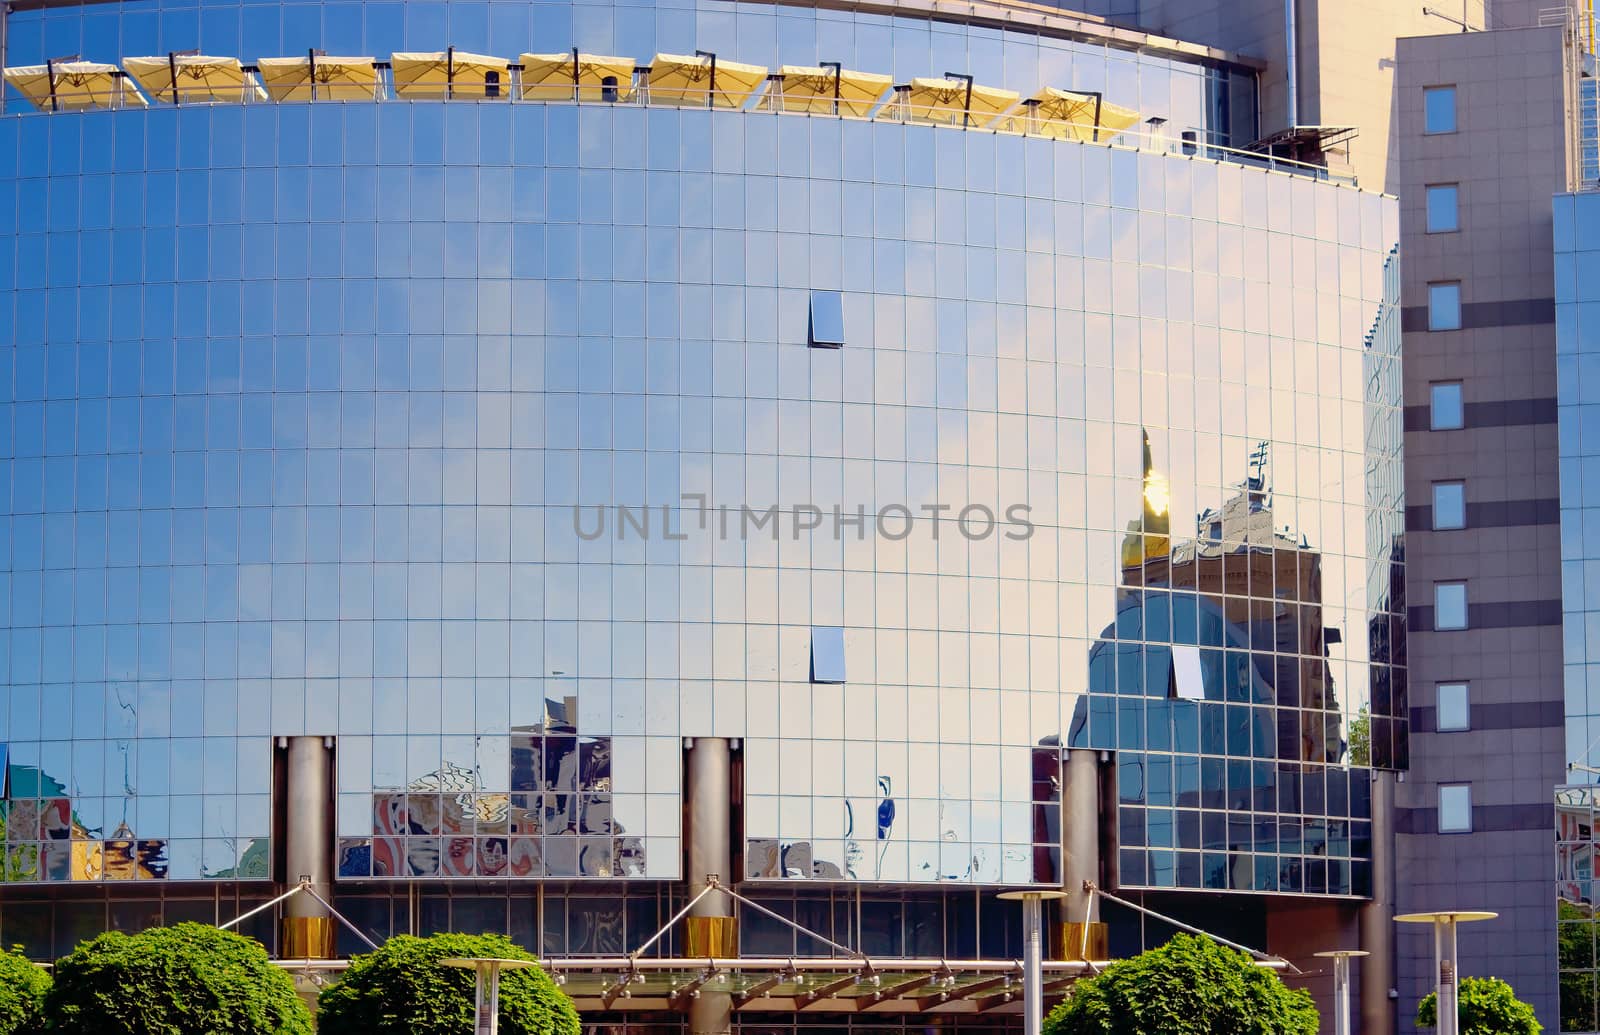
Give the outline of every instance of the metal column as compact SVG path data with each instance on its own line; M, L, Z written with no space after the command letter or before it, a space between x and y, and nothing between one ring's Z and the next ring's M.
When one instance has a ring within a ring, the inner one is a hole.
M308 878L313 892L332 903L333 807L331 745L321 736L287 737L285 837L286 879L290 885ZM284 958L323 959L333 956L333 921L329 910L310 895L298 894L286 901L281 954Z
M1315 953L1316 958L1331 958L1334 962L1334 999L1335 1035L1352 1035L1350 1000L1351 959L1369 955L1363 950L1333 950Z
M732 791L730 742L724 738L694 738L687 753L686 788L688 803L688 865L686 875L690 895L697 894L709 875L724 879L731 857L731 813ZM691 910L687 922L685 956L730 958L738 955L737 930L729 896L719 889L704 896ZM688 1000L688 1035L729 1035L732 1029L732 998L729 992L716 990L716 982L707 982Z
M1360 992L1360 1029L1363 1035L1394 1035L1396 1028L1396 1001L1390 998L1390 990L1395 987L1395 933L1392 926L1395 900L1394 857L1394 812L1395 776L1394 772L1372 769L1371 775L1372 863L1372 899L1361 906L1359 913L1359 937L1361 948L1369 954L1362 966L1362 982Z
M1000 893L997 897L1003 900L1021 900L1023 912L1024 953L1023 993L1024 997L1024 1035L1040 1035L1043 1018L1043 979L1042 904L1045 899L1063 900L1068 898L1067 893L1057 890L1026 890Z
M1068 750L1063 767L1061 834L1063 887L1068 897L1062 902L1058 959L1075 960L1084 957L1097 962L1108 957L1106 926L1100 922L1098 898L1084 890L1084 882L1101 885L1100 846L1100 771L1097 751L1081 748ZM1083 926L1086 922L1089 926L1086 939Z
M1434 934L1434 969L1437 1023L1437 1035L1459 1035L1459 1020L1457 990L1460 977L1457 950L1457 927L1459 923L1494 919L1499 915L1495 912L1454 910L1422 913L1403 914L1395 917L1396 922L1432 924Z

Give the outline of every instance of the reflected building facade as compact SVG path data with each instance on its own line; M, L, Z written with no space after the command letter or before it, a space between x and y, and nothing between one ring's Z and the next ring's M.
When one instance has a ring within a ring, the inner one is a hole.
M889 955L1014 955L1018 928L991 889L1071 882L1062 838L1092 826L1105 846L1093 874L1108 887L1173 892L1171 906L1266 943L1281 903L1323 902L1342 926L1373 892L1370 771L1407 765L1396 202L1232 147L1255 139L1256 67L1233 55L1034 10L1015 28L996 28L997 3L971 16L741 3L165 5L140 1L13 10L4 16L10 68L76 52L94 63L186 51L238 56L239 86L150 87L103 110L53 110L15 81L0 123L0 301L4 405L6 857L0 936L48 956L72 933L244 906L271 897L298 849L287 743L316 737L331 771L328 879L339 907L375 936L440 928L505 930L546 956L631 951L712 871L827 935ZM632 59L636 75L551 98L529 90L533 53L408 100L398 62L568 49ZM256 98L258 58L312 52L377 55L370 100ZM870 102L790 101L799 72L831 63L892 79ZM708 810L685 781L706 744L729 752L729 793ZM668 88L665 69L700 50L722 63L722 85ZM742 936L747 955L810 951L751 913ZM1065 760L1091 755L1093 814L1064 805ZM1044 119L1045 87L1098 98L1088 122ZM692 845L706 824L726 830L730 851L709 869ZM1138 948L1139 928L1112 916L1114 945Z

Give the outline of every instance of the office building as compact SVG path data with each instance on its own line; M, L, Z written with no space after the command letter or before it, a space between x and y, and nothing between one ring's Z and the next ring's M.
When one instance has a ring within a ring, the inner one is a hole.
M797 1012L885 1028L991 1030L1020 1006L1005 961L1020 953L1018 915L996 890L1064 886L1075 894L1051 915L1117 956L1163 941L1170 927L1082 893L1082 881L1310 968L1310 952L1370 942L1386 971L1393 775L1409 761L1406 548L1398 202L1336 164L1302 164L1266 145L1257 102L1271 66L1237 52L1035 5L665 3L160 5L13 3L3 14L7 101L0 119L0 330L4 357L6 850L0 938L47 958L104 929L234 917L307 879L369 938L445 929L505 931L552 963L585 1013L622 1030L795 1030ZM280 956L349 955L362 945L304 894L246 924ZM866 955L819 978L736 967L633 972L613 965L667 926L651 955L762 959L827 955L829 946L775 916ZM669 926L711 874L768 914L715 890Z

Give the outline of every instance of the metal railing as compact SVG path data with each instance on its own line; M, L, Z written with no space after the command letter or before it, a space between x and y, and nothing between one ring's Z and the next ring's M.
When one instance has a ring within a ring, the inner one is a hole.
M1322 166L1205 141L1198 132L1181 133L1099 129L1088 123L1041 118L1025 101L1003 112L971 112L957 106L911 104L896 87L868 105L865 115L852 114L841 105L838 111L816 111L815 93L785 94L781 76L772 75L752 90L670 88L670 101L652 95L648 67L636 68L631 82L613 84L572 84L568 98L552 99L548 94L558 83L527 84L541 91L541 96L523 97L522 65L509 64L507 82L454 81L443 78L408 81L402 89L425 97L399 96L389 62L376 62L377 82L371 99L276 101L261 86L255 65L242 66L249 80L238 85L179 86L175 102L164 89L143 104L118 103L89 109L80 104L91 96L57 88L55 94L60 110L39 112L15 97L0 99L0 114L72 114L85 110L166 106L191 107L204 105L434 103L621 105L715 110L816 118L921 124L966 131L1065 140L1145 152L1162 153L1249 166L1354 186L1356 177ZM785 98L805 102L805 110L791 110ZM132 78L118 72L129 92L135 90Z

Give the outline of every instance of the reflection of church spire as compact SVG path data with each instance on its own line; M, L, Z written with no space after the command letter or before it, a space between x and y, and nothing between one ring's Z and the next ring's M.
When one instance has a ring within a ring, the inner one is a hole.
M1166 556L1170 549L1170 488L1166 477L1154 468L1149 432L1143 431L1142 483L1142 518L1130 521L1122 549L1122 565L1125 569L1141 565L1147 559Z

